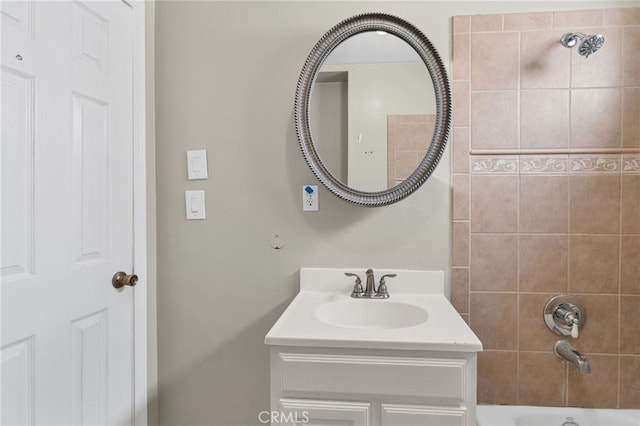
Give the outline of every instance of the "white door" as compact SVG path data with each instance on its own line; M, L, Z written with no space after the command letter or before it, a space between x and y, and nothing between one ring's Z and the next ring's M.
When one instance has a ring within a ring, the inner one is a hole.
M133 420L133 290L129 287L116 290L110 282L115 271L133 271L133 207L132 8L122 1L25 1L1 2L2 68L1 232L2 236L1 328L2 424L129 425Z

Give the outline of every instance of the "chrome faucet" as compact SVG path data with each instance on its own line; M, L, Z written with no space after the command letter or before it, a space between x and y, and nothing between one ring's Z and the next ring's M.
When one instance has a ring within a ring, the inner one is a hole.
M367 297L371 297L377 292L375 288L375 282L374 273L372 269L367 269L366 273L367 279L366 278L365 296Z
M355 284L350 297L357 298L385 299L390 297L387 288L385 279L388 278L395 277L397 274L386 274L381 277L378 289L375 286L375 281L373 269L367 269L366 274L366 284L364 289L363 289L360 277L356 274L352 273L345 273L346 276L355 277Z
M565 340L560 340L555 343L554 348L554 354L560 358L569 361L573 363L578 371L582 374L590 374L591 372L590 365L586 357L579 352L573 348L571 344Z

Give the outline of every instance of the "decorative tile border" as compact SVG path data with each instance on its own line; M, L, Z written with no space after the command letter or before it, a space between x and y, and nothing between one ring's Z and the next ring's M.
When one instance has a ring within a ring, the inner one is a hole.
M622 159L622 173L640 173L640 156L628 156L624 155Z
M570 161L571 173L620 173L621 168L620 165L621 160L619 155L617 156L602 156L598 157L594 156L571 156Z
M565 156L524 156L520 157L520 174L568 174L569 166L568 156L564 155Z
M490 156L481 155L477 156L471 155L470 160L470 174L519 174L523 175L544 174L635 174L640 173L640 155L605 155L533 155L509 156Z
M519 172L518 161L516 157L493 157L489 158L486 157L482 158L471 158L471 173L476 174L516 174Z

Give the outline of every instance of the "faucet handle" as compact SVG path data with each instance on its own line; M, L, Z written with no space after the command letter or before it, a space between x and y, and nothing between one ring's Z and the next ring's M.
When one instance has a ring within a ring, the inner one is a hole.
M357 294L365 293L364 292L364 290L362 286L360 277L356 274L355 273L351 273L345 272L345 276L351 277L355 277L355 282L354 287L352 293L352 297Z
M579 336L578 326L578 322L577 320L572 324L571 333L571 337L574 338L578 338Z
M567 304L567 307L563 304L556 309L555 313L556 317L564 320L570 329L570 334L572 338L578 338L579 334L579 311L571 304Z
M576 339L579 335L579 328L584 328L587 321L587 314L585 308L574 296L568 295L557 295L548 300L543 311L543 317L546 325L552 332L559 335L570 336Z
M397 276L397 274L386 274L381 277L379 286L377 291L379 294L388 295L388 291L386 286L386 282L385 278L392 278Z

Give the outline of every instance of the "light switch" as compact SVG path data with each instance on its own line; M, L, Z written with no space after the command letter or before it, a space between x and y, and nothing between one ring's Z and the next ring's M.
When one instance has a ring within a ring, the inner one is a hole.
M203 190L197 190L195 191L185 191L186 215L186 220L204 219L206 218L205 209L205 195Z
M187 153L188 177L189 181L190 180L208 179L207 162L207 150L188 150Z

